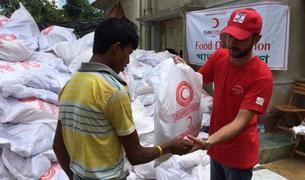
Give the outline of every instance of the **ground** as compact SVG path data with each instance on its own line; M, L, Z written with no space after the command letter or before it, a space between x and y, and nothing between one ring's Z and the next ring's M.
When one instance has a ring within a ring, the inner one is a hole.
M305 158L301 156L297 155L296 154L293 158L289 158L272 162L270 163L264 164L263 167L272 171L290 180L305 180Z

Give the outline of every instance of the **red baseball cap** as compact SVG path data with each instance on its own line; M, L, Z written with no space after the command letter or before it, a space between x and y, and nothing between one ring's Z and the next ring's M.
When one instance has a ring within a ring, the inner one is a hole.
M253 9L236 9L231 15L227 25L222 31L221 33L226 33L231 35L235 38L241 40L243 40L247 38L253 33L260 33L262 28L262 18L260 14L256 11Z

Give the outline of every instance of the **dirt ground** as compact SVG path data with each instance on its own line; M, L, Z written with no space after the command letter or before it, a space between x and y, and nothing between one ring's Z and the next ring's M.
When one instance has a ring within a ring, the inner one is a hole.
M296 155L292 158L290 158L277 161L269 163L263 165L266 169L270 169L270 170L275 172L286 178L290 180L305 180L305 157L299 156L300 155Z

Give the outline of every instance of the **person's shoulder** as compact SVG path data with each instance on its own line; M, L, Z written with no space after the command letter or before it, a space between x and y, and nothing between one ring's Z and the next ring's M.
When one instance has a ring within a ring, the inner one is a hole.
M258 73L258 78L268 79L272 80L272 73L268 65L258 57L256 55L255 60L255 68Z

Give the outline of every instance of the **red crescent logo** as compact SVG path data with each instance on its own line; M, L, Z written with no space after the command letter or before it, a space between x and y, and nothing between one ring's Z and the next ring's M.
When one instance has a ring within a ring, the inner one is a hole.
M41 180L49 180L53 178L56 173L56 169L55 171L54 167L50 167L52 168L50 169L45 173L43 175L40 179Z
M193 97L194 93L192 88L190 84L188 82L184 81L183 81L179 83L176 89L176 100L178 104L182 106L186 106L190 104L193 99Z
M13 34L0 34L0 40L12 41L17 39L15 35Z
M1 20L0 21L0 26L6 25L5 24L9 21L7 19L3 19Z
M217 28L219 25L219 20L216 18L212 18L212 19L215 23L214 27L213 25L212 28Z

